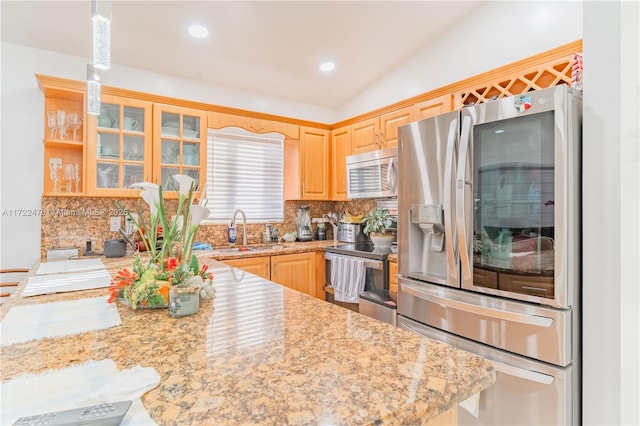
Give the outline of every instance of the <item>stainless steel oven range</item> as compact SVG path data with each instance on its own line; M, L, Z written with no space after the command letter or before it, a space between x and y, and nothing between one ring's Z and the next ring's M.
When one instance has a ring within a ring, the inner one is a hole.
M324 247L325 266L326 300L349 309L394 325L396 324L396 309L395 296L389 293L388 272L388 256L391 252L391 248L374 248L373 244L369 242L359 243L340 243L334 246ZM345 301L335 299L341 299L336 291L338 280L344 279L340 274L349 274L349 268L359 267L363 269L360 273L364 275L362 289L358 294L357 300Z

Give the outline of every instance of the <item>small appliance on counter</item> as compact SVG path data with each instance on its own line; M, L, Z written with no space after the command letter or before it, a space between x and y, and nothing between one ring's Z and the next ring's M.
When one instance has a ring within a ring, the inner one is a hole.
M302 206L298 208L297 223L297 237L299 241L311 241L313 236L309 211L309 206Z
M126 254L126 244L124 239L109 239L104 242L104 253L105 257L109 258L124 257Z
M358 242L368 242L369 240L367 236L363 232L365 225L358 223L354 223L338 222L338 241L343 242L355 243Z

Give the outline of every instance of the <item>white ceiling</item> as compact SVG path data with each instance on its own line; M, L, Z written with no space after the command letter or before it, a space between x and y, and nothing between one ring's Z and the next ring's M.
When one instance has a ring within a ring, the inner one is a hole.
M150 71L330 108L338 108L422 48L450 26L483 3L476 1L135 1L112 1L112 64ZM8 1L4 0L0 2L2 20L1 33L2 41L86 58L91 61L91 1ZM209 27L209 37L198 40L187 35L187 27L195 22ZM336 61L337 68L328 74L318 72L319 63L327 60Z

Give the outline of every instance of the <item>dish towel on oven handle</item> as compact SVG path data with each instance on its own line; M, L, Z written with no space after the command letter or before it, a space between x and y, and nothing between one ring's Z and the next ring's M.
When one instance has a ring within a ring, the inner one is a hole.
M332 259L331 270L331 281L334 292L334 299L339 302L354 303L359 303L359 294L364 290L366 273L366 267L362 258L352 257L336 257Z

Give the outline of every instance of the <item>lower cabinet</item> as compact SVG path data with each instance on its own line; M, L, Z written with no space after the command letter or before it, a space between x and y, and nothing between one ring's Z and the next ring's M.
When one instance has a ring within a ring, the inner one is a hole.
M307 294L312 296L316 296L316 277L315 252L309 252L307 253L302 253L271 256L271 280L287 287Z
M318 293L318 288L324 285L324 273L318 274L316 265L318 258L316 252L301 253L254 257L225 260L223 262L228 265L245 271L277 283L312 296L324 299L324 292ZM317 252L321 254L324 252Z
M243 258L226 260L225 259L224 263L234 267L264 278L270 281L270 256L262 256L258 257Z
M393 293L397 293L398 291L398 280L397 276L398 272L398 266L397 262L389 262L389 272L388 270L389 275L388 279L389 283L389 291Z

